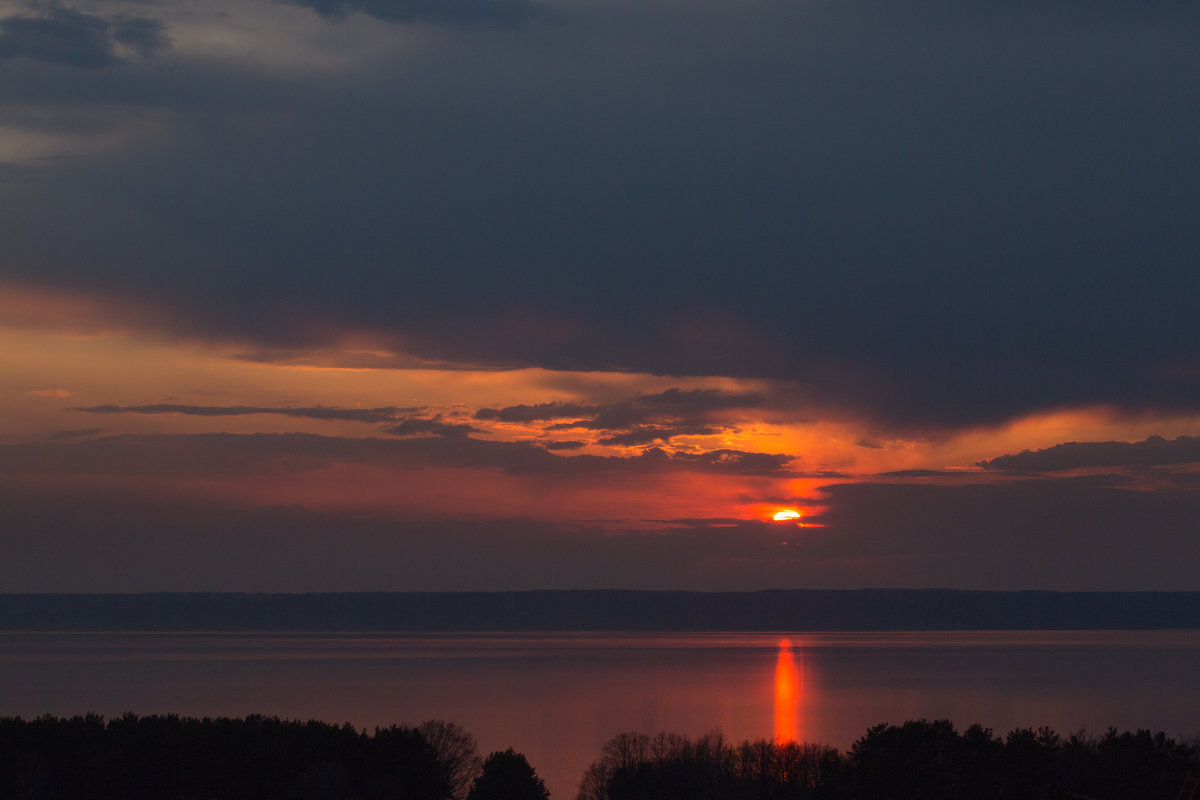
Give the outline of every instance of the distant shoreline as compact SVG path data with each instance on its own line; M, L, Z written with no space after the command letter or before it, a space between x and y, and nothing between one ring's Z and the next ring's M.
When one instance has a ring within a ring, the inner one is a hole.
M774 590L750 592L698 592L610 590L549 590L510 592L227 593L52 594L0 594L0 631L189 631L467 632L606 631L750 631L1129 630L1200 629L1200 592L1087 592L860 589L856 590Z

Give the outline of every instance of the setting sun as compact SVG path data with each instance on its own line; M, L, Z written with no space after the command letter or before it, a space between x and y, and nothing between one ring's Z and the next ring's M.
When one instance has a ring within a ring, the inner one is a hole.
M795 510L790 509L784 510L778 512L773 515L773 520L776 521L797 520L801 518L801 514Z

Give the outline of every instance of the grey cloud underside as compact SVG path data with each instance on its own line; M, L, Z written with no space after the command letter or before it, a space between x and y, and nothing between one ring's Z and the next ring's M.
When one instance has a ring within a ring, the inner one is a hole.
M151 56L170 45L163 23L158 20L121 14L106 16L85 13L65 6L49 4L41 15L14 15L0 19L0 60L19 58L83 68L107 67L120 63L124 60L118 51L118 46L123 46L142 58Z
M128 435L101 437L82 441L21 445L0 445L0 475L62 476L73 475L142 476L253 475L299 473L319 469L333 463L371 465L399 469L445 468L452 469L497 469L510 474L581 476L628 473L633 475L685 471L735 475L790 477L791 456L722 449L708 452L671 454L652 447L633 457L579 455L562 457L534 444L487 441L426 429L401 433L441 432L442 436L399 439L329 437L310 434L248 434Z
M648 444L659 442L668 443L672 438L682 436L706 436L718 433L723 429L710 425L704 425L660 426L647 425L634 427L629 431L600 438L598 442L605 445L632 446Z
M748 376L802 382L814 403L902 426L987 422L1042 408L1091 403L1137 408L1197 410L1200 354L1193 298L1199 296L1200 116L1200 8L1191 3L951 5L930 0L688 4L659 0L646 3L580 3L555 24L440 29L424 46L316 78L181 55L118 70L66 71L25 57L0 70L0 97L62 116L87 99L90 123L125 120L131 106L178 119L152 145L38 166L37 179L16 175L0 200L5 277L22 282L132 293L172 309L169 324L183 333L241 338L279 349L329 344L326 331L366 328L419 357L475 364ZM349 3L325 9L362 10L358 21L401 32L383 13Z
M762 405L764 397L756 393L732 393L715 390L682 390L674 388L659 393L640 396L626 402L588 406L571 403L553 403L478 410L473 417L480 420L511 422L528 422L587 414L592 418L548 426L554 430L574 428L623 431L598 440L602 444L627 446L669 442L674 436L709 435L720 432L723 428L700 421L709 412ZM370 409L325 407L203 406L184 404L160 403L132 406L110 404L70 408L69 411L97 414L181 415L215 417L267 414L324 420L339 420L372 423L396 423L382 428L382 432L401 436L427 433L446 436L462 436L483 431L469 424L444 420L442 415L421 414L422 408L383 407ZM647 420L666 421L671 425L642 424Z
M569 422L554 422L545 426L547 432L577 429L604 431L611 435L600 437L597 442L606 445L633 446L668 442L677 436L713 435L727 429L720 421L721 412L751 409L761 409L771 404L765 394L754 392L729 392L713 389L685 390L673 388L657 393L638 396L626 401L593 405L561 402L479 409L475 414L475 419L505 422L543 422L568 418Z
M1162 466L1200 463L1200 437L1179 436L1170 441L1160 436L1152 436L1141 442L1071 442L1036 451L1027 450L1017 454L1006 455L980 462L979 466L994 470L1006 470L1018 472L1049 472L1092 467L1149 466Z
M621 429L648 422L685 417L694 418L707 412L760 407L766 402L765 394L754 392L730 392L714 389L692 389L671 388L661 392L638 396L626 401L593 405L564 402L556 402L495 408L481 408L475 414L476 419L509 422L528 422L588 418L587 423L576 426L597 429Z
M472 425L445 420L442 415L420 414L422 408L383 407L367 409L328 407L323 406L313 407L283 408L252 406L201 406L181 404L151 404L136 406L102 405L67 409L71 411L99 414L143 414L147 415L172 414L212 417L241 416L265 414L324 420L351 421L369 423L391 423L380 428L381 432L397 436L431 434L439 436L460 437L482 432Z
M425 23L458 27L497 26L520 25L534 18L548 13L544 5L526 0L283 0L291 4L308 7L321 16L333 21L339 21L354 13L362 13L379 20L394 23Z
M340 420L373 423L398 422L407 418L414 412L423 410L419 408L388 407L365 409L318 406L314 407L282 408L254 406L204 406L162 403L133 406L107 405L71 408L70 411L99 414L176 414L196 416L240 416L261 414L280 415L325 420Z
M551 402L541 404L521 405L499 408L481 408L475 414L475 418L481 420L508 422L528 422L543 421L564 418L576 418L586 415L591 415L599 412L600 406L567 403Z
M452 437L465 437L472 433L481 433L480 429L464 423L445 422L440 414L432 418L423 418L417 417L406 419L395 425L382 427L381 432L399 436L410 436L428 433L439 436Z

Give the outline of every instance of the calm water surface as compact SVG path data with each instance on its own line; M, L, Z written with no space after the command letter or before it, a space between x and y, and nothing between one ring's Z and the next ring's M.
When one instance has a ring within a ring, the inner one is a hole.
M457 721L478 737L482 754L511 746L527 755L557 800L572 799L582 772L609 738L621 731L703 733L718 727L731 739L773 738L779 726L796 729L800 739L847 747L873 724L923 717L952 719L960 728L977 721L1002 733L1017 727L1048 725L1059 731L1150 728L1188 737L1200 731L1200 631L1157 632L1030 632L696 634L57 634L0 633L0 715L166 713L200 716L263 714L372 727L437 718Z

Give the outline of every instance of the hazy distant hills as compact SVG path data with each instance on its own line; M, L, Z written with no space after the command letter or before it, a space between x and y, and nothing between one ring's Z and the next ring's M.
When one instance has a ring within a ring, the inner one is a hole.
M552 630L691 631L975 630L1064 629L1167 629L1200 628L1200 592L996 592L941 590L766 591L737 593L573 590L510 592L253 594L229 593L65 594L0 594L0 630L159 631L548 631Z

